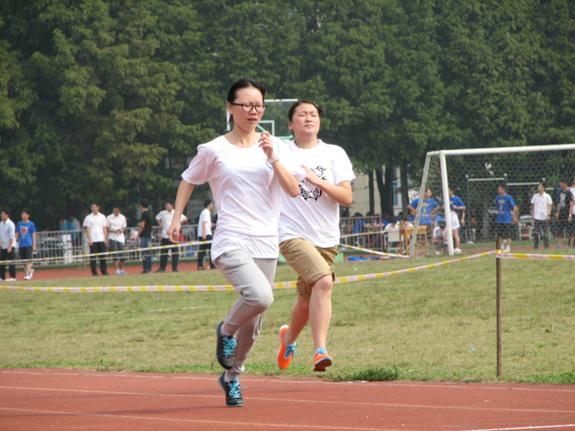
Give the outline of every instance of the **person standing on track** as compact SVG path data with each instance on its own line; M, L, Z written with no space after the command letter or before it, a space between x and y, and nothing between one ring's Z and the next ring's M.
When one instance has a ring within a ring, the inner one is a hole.
M196 185L209 183L215 203L219 211L218 226L212 245L212 258L217 267L240 295L223 320L216 326L217 341L216 356L220 364L225 370L219 378L219 383L225 393L227 405L233 407L245 405L240 390L239 376L244 371L244 363L260 332L265 312L274 300L271 285L275 276L278 254L278 224L282 188L289 196L296 197L299 192L298 181L305 178L306 173L299 165L285 144L268 133L255 131L267 106L264 102L265 88L256 81L244 78L233 83L227 94L227 109L233 122L233 129L228 133L198 147L196 155L184 173L177 194L174 218L168 232L171 242L177 242L181 231L180 217Z
M155 217L162 229L161 236L161 246L165 246L172 245L172 243L169 239L167 231L173 219L174 211L174 202L172 199L168 199L165 203L165 210L162 211ZM164 273L166 269L168 261L168 249L171 249L172 268L172 272L179 272L178 268L180 253L179 246L162 248L160 252L160 267L154 272L159 273ZM180 217L180 223L185 223L189 220L183 213Z
M107 271L106 255L104 254L107 250L107 236L106 217L99 212L100 206L96 203L92 203L91 208L91 212L84 220L83 226L85 227L91 256L90 259L90 267L93 276L99 276L96 264L96 256L93 255L99 253L100 271L103 276L109 275Z
M200 214L198 224L198 240L203 241L210 241L213 239L212 230L211 211L213 207L213 203L209 198L204 201L204 208ZM211 243L209 244L200 244L197 262L197 270L205 270L203 265L205 256L208 251L209 254L208 258L209 260L209 269L215 269L216 267L213 263L210 250L211 248Z
M301 181L299 199L292 199L282 192L282 207L279 225L280 251L286 260L298 274L297 286L298 294L291 316L290 325L280 327L280 346L277 356L277 362L280 369L287 369L295 353L296 340L309 321L314 343L313 370L322 372L332 364L332 358L326 350L327 338L332 312L331 296L334 276L333 265L339 250L340 235L339 220L339 205L349 207L353 199L351 181L355 179L351 163L346 153L341 147L325 143L318 138L322 111L316 104L308 100L301 100L294 103L289 110L289 128L293 131L294 139L288 145L308 174L305 180Z
M30 221L30 209L24 208L21 212L21 216L22 220L17 223L16 230L16 237L19 244L19 251L20 259L26 261L24 264L25 271L24 280L31 280L33 276L34 270L32 267L32 253L36 251L37 247L36 234L36 228L34 222Z

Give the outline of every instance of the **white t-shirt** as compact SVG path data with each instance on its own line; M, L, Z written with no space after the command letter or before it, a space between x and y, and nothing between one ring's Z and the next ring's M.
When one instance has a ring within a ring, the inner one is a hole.
M127 227L127 222L125 216L122 214L120 214L116 217L113 213L106 217L106 226L108 229L108 239L111 240L116 241L120 243L125 243L125 236L123 232L119 233L112 232L109 230L115 230L113 231L124 229L124 231Z
M10 246L10 239L12 239L12 247L16 246L15 245L16 239L15 230L15 226L11 219L0 222L0 241L2 249L8 249Z
M205 208L205 209L201 211L199 218L198 225L198 237L202 238L207 236L208 235L212 235L211 227L212 227L211 217L211 213L209 209ZM207 228L205 231L204 228L204 223L207 223Z
M532 197L531 204L534 206L533 211L534 219L539 220L547 220L549 213L549 205L552 205L552 199L547 193L543 193L543 195L537 193Z
M161 222L162 228L161 237L165 239L169 239L167 232L173 220L174 215L174 211L170 212L164 210L155 216L157 221ZM180 222L182 223L188 219L182 214L180 218Z
M181 176L186 182L197 185L209 182L213 197L218 210L218 226L212 245L212 258L215 259L227 251L242 249L246 251L254 258L277 258L279 254L278 249L278 222L281 202L280 185L273 168L267 161L267 157L257 143L249 148L240 148L230 143L223 135L210 142L198 146L198 153ZM295 175L298 182L306 177L306 173L297 162L283 141L274 137L274 151L288 171Z
M300 195L294 199L290 197L282 191L282 207L279 226L279 235L280 243L293 238L300 238L312 243L317 247L328 248L339 244L340 239L339 216L339 204L321 190L312 185L304 178L300 183ZM334 185L347 181L351 182L355 177L351 163L345 151L339 146L324 143L320 140L318 145L310 149L302 149L297 147L293 141L287 144L290 149L296 156L301 165L308 167L319 177Z
M573 196L572 197L573 199L571 200L575 201L575 187L574 187L570 188L570 189ZM572 214L575 215L575 203L573 206Z
M447 229L443 229L443 232L439 226L436 226L433 231L432 236L433 234L433 238L441 240L443 244L447 244L448 240L448 238Z
M103 214L99 213L95 215L91 212L85 219L83 225L85 227L90 227L90 236L92 242L105 242L104 229L106 226L106 218Z

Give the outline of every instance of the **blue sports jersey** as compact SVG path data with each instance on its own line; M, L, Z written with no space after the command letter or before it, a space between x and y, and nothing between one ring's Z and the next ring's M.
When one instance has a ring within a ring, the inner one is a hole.
M516 206L513 199L510 195L507 194L503 196L497 196L495 203L497 210L497 217L496 222L503 224L512 224L512 212L514 207Z
M457 196L454 196L450 198L450 203L451 209L456 212L458 216L460 216L462 212L462 210L454 210L453 207L453 206L464 207L466 207L465 206L462 200Z
M18 232L19 236L19 247L29 247L33 246L33 235L36 231L35 224L30 221L26 223L22 221L18 222L16 231Z
M420 218L420 224L425 225L431 225L433 222L430 214L433 210L439 206L436 201L431 198L423 201ZM410 204L416 211L419 203L419 198L415 198Z

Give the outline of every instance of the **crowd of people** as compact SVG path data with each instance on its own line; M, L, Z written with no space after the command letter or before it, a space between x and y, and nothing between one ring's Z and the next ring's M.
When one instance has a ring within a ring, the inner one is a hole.
M538 249L541 238L545 248L549 249L549 240L552 233L558 242L556 247L560 249L564 247L564 239L568 238L567 246L573 249L575 237L575 179L562 178L559 182L559 187L555 191L555 200L546 192L547 184L543 181L539 182L537 189L530 202L530 213L532 221L532 237L534 244L534 249ZM497 238L502 238L504 246L503 251L507 252L511 251L511 246L519 218L519 209L512 196L508 192L508 184L502 183L497 186L497 194L494 204L496 211L495 219L491 228ZM435 246L437 255L447 251L448 233L444 216L444 205L439 205L432 197L432 192L429 188L424 191L419 224L426 227L428 237ZM459 228L466 224L466 207L462 200L449 187L449 201L455 254L461 254ZM414 220L419 204L419 198L415 198L408 206L410 213L408 220Z

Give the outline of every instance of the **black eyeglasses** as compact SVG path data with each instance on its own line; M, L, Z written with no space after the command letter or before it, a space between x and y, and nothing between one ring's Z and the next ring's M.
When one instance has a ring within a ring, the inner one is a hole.
M257 113L263 113L269 105L265 104L260 105L248 104L243 104L235 103L231 102L232 105L242 107L242 110L247 113L251 112L254 108Z

